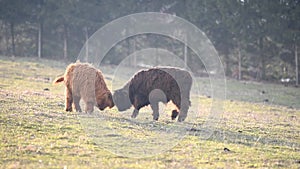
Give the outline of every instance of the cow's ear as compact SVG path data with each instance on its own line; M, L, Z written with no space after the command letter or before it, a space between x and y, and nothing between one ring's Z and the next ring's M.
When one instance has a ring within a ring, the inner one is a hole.
M56 84L60 82L64 81L64 76L63 76L56 78L53 82L53 84Z

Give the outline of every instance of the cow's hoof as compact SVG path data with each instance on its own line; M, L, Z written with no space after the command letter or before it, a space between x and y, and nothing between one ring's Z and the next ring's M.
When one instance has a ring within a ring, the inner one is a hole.
M153 117L154 122L155 121L158 121L158 117Z
M178 120L178 122L183 122L185 119L185 117L180 117L179 115Z
M136 118L138 114L137 113L133 113L131 116L131 118Z
M65 111L70 112L72 112L72 108L65 108Z

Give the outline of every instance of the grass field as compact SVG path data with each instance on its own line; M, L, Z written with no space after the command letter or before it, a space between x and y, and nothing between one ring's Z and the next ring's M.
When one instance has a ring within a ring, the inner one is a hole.
M66 65L60 62L45 60L38 60L34 58L15 58L13 62L10 58L0 57L0 109L0 168L7 168L300 168L300 89L293 87L285 87L281 85L227 80L227 99L223 103L223 110L220 115L220 119L211 131L212 135L208 138L203 137L204 132L202 127L205 123L209 114L212 100L208 91L209 83L208 78L196 78L201 90L200 102L200 110L194 108L190 110L199 112L201 116L196 122L191 118L181 124L168 120L169 116L167 113L161 113L161 119L157 122L151 122L150 108L145 108L135 120L129 119L130 112L121 114L115 108L101 112L97 111L90 116L100 118L89 118L84 114L64 112L64 87L60 85L52 86L52 80L63 73ZM103 67L109 87L111 86L114 67ZM144 150L150 157L141 155ZM192 97L192 104L197 100ZM122 152L116 154L111 152ZM186 137L181 137L182 133Z

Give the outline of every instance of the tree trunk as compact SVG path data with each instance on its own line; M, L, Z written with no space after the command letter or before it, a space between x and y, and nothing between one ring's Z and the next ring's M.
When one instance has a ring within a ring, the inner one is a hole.
M186 69L188 64L187 53L187 37L185 34L185 38L184 49L184 59L185 67Z
M158 47L154 48L156 49L155 52L155 57L156 55L155 60L155 66L158 66L159 64L159 59L160 61L158 51Z
M227 55L230 55L226 52L225 54L224 52L224 64L225 74L226 76L230 76L229 61L229 56Z
M265 59L263 51L263 38L262 36L259 40L259 48L260 52L259 50L260 56L260 79L258 80L265 80L266 73L265 64Z
M299 75L298 72L299 74L298 70L299 72L298 68L298 55L297 46L295 43L295 60L296 74L296 86L300 85L299 84L299 80L298 77L299 79Z
M85 61L88 62L88 58L89 56L88 57L89 53L89 46L88 41L89 37L88 32L88 27L84 27L85 41Z
M175 40L171 40L170 44L171 42L171 46L172 50L171 51L175 52L176 50L174 43L175 43ZM172 59L173 64L176 65L176 63L175 59ZM171 65L172 65L172 64L171 63Z
M242 60L241 62L242 59L241 58L241 53L240 49L241 51L240 46L238 43L238 80L241 80L242 78L242 73L241 68L242 70L241 65Z
M133 53L133 57L132 60L133 58L132 63L133 67L136 68L136 60L137 62L136 57L136 38L131 40L133 40L133 51L132 55Z
M127 45L126 43L127 47L127 55L128 57L131 53L131 39L129 38L126 39ZM131 62L130 58L125 60L128 60L125 62L127 66L131 66Z
M63 36L64 46L63 50L64 60L67 61L68 57L68 34L67 36L68 33L67 26L65 23L63 26Z
M42 45L42 38L43 28L43 24L41 21L38 26L38 44L37 42L38 46L37 44L38 50L37 52L38 58L42 58L42 47L43 43Z
M8 56L10 52L9 51L9 45L10 47L9 40L9 30L7 29L9 29L7 24L4 25L5 29L5 36L4 34L5 38L6 50L5 55Z
M262 55L261 62L261 80L265 80L266 78L266 74L265 63L265 59Z
M13 58L15 55L15 41L14 28L14 24L12 21L10 24L11 41L12 49L12 53L11 54Z

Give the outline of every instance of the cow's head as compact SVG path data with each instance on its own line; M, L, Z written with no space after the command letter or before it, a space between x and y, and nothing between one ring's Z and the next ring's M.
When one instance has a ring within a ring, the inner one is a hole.
M114 102L113 101L111 92L108 92L104 94L98 99L97 100L97 107L101 110L103 110L107 107L112 108L114 106Z
M119 89L114 92L113 97L114 102L117 107L119 111L124 111L130 108L132 104L131 103L129 97L128 91L127 91L123 89Z

